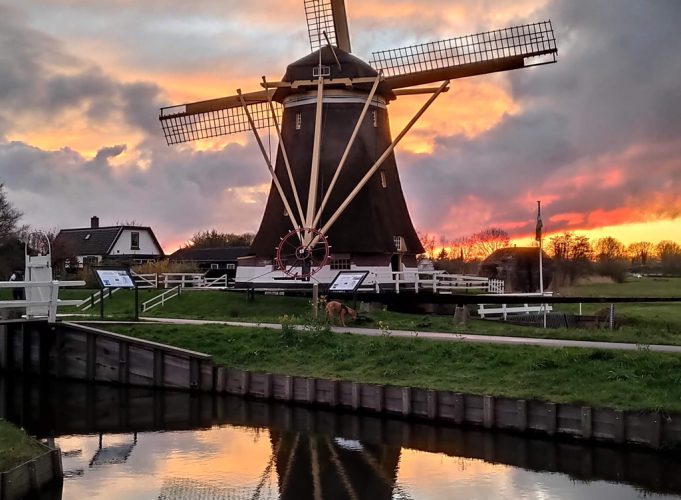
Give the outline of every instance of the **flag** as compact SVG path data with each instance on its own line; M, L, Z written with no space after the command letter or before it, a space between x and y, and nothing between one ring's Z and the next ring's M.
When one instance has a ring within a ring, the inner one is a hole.
M536 227L536 241L541 241L543 224L541 218L541 214L540 201L538 201L538 209Z

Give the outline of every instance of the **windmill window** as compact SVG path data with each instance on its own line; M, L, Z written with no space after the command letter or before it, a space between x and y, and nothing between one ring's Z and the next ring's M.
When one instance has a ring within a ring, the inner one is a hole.
M296 113L296 130L300 130L302 125L302 117L301 113Z
M317 66L313 67L313 77L321 77L330 76L330 66L325 66L321 65L323 66Z
M92 235L90 234L92 233L89 233L85 235L83 239L86 241L90 239Z
M383 188L387 188L387 181L385 173L386 172L382 170L380 173L381 180L381 184Z
M131 250L138 250L140 249L140 245L139 236L140 236L139 232L131 232Z
M373 124L374 128L376 128L378 127L378 123L377 110L373 110L372 112L373 120Z
M401 252L406 251L406 247L404 239L402 236L394 236L394 241L395 249L397 252Z

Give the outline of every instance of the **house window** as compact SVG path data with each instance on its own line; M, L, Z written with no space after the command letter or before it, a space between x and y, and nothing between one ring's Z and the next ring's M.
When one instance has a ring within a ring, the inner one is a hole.
M386 172L382 170L380 173L381 180L381 184L383 188L387 188L387 181L385 173Z
M139 232L131 232L131 250L138 250L140 249L139 236Z
M330 270L351 270L351 258L334 258L331 263Z
M226 269L228 270L232 270L236 269L236 265L232 263L227 263L226 265Z
M406 247L404 239L402 236L394 236L395 251L400 252L406 251Z
M373 124L374 128L376 128L378 127L378 123L377 110L373 110L372 112L373 120Z
M86 241L90 239L91 237L91 233L87 233L84 237L83 239Z
M211 263L210 265L210 269L212 270L216 270L219 269L219 264L217 263Z
M302 125L302 117L301 113L296 113L296 130L300 130Z
M84 256L83 259L83 264L84 266L88 266L97 265L99 261L99 260L97 256Z

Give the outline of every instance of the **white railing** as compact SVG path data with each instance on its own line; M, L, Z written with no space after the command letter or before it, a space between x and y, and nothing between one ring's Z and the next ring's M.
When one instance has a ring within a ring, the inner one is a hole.
M0 309L23 308L35 306L48 306L48 311L47 318L50 323L56 322L57 308L61 306L75 306L80 304L82 300L63 300L58 297L60 287L80 287L85 286L85 281L45 281L39 282L11 281L9 282L0 282L0 289L5 288L25 288L39 287L49 289L49 300L43 300L39 301L31 300L22 300L0 301Z
M138 289L154 289L158 288L158 274L155 273L139 274L132 271L131 274L136 284Z
M101 290L94 293L89 297L85 299L78 305L78 309L82 312L88 310L95 305L104 300L111 297L112 295L120 290L120 288L115 288L114 289L104 288L103 299Z
M460 291L475 290L484 291L490 293L504 293L504 280L497 280L471 275L449 274L445 271L434 271L420 271L371 273L372 282L368 280L376 293L380 293L381 287L387 285L397 293L401 290L413 290L417 293L428 290L434 293L449 294Z
M163 306L166 302L175 297L179 296L181 292L181 285L178 285L142 303L141 308L143 313L149 311L149 310L158 306Z
M478 304L478 314L480 318L501 316L506 321L508 314L527 314L534 313L551 312L553 309L552 305L548 304L532 304L527 303L523 304ZM541 293L507 294L511 296L552 296L553 292L546 292L542 295Z

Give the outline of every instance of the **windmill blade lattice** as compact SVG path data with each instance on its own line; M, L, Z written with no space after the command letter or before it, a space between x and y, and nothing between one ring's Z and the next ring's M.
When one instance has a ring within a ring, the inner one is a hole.
M529 24L422 44L383 51L374 52L370 64L378 70L382 70L392 88L397 88L477 75L492 72L556 62L557 50L553 29L550 20L537 23ZM534 61L527 61L528 58L541 58Z
M215 137L247 131L252 131L248 119L237 96L208 101L162 108L159 118L161 122L164 135L169 146L196 140ZM251 98L247 107L257 129L267 128L273 125L273 121L270 108L267 100L254 102ZM278 119L281 115L282 108L279 103L273 102Z
M336 45L336 38L332 6L330 0L305 0L304 4L311 50L313 52L328 44L323 35L323 31L327 35L332 45Z

